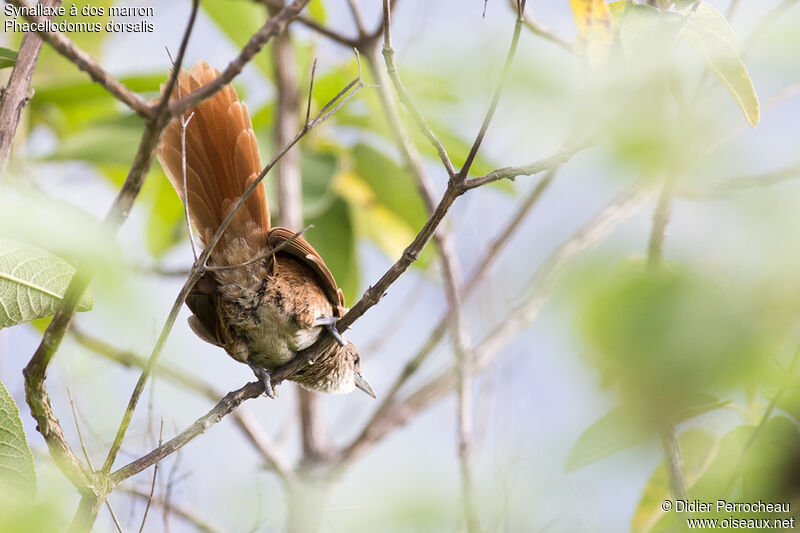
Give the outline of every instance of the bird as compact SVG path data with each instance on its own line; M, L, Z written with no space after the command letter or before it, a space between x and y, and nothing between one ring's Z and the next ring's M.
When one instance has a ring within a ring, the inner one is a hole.
M335 326L347 310L342 292L320 254L301 236L287 228L271 226L265 186L261 181L236 212L208 258L209 267L190 290L185 301L190 311L189 326L200 339L224 349L230 357L249 366L264 385L266 396L276 398L269 374L289 361L299 352L314 344L324 331L336 339L310 364L287 377L307 390L338 394L352 392L356 387L374 398L376 394L362 375L360 355L354 344L340 335ZM185 207L200 242L205 248L244 192L258 177L262 169L255 133L246 107L230 83L212 96L168 123L157 146L157 158ZM215 80L221 73L204 61L199 61L189 71L181 68L173 100ZM185 154L182 148L182 122L185 142Z

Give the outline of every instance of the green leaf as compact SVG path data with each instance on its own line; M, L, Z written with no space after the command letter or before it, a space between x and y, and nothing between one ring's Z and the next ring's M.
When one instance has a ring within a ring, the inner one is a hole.
M622 405L613 409L590 426L584 431L568 454L565 468L568 472L581 468L645 440L652 432L646 415L636 411L626 406ZM728 401L720 401L710 395L704 394L697 394L690 398L686 399L686 407L678 413L673 421L676 424L727 405Z
M185 224L184 208L178 196L163 171L159 170L154 172L149 176L142 192L144 202L150 204L150 209L146 224L145 235L147 247L156 259L160 257L187 236Z
M647 437L649 431L631 415L631 411L619 405L588 427L581 435L576 443L568 453L565 468L567 472L574 471L636 444Z
M22 423L19 414L19 409L1 381L0 384L0 486L6 486L28 499L34 499L36 492L36 475L32 455L28 445Z
M320 254L331 271L337 283L344 293L346 302L353 303L358 289L359 277L359 267L356 255L356 241L351 212L347 203L340 197L336 197L326 211L317 216L307 219L306 223L315 225L304 236Z
M15 64L17 56L17 51L11 49L0 47L0 69L11 67Z
M303 211L307 216L312 217L325 211L332 201L331 185L338 166L338 159L334 154L323 152L312 152L304 149L301 154L302 193Z
M58 161L69 160L82 160L97 165L129 166L133 159L141 137L141 131L137 128L133 128L121 125L108 124L102 125L96 124L92 127L83 129L65 137L54 152L48 155L45 159Z
M57 307L64 294L69 283L75 273L75 268L62 259L42 249L5 238L0 238L0 328L8 327L54 314ZM79 300L78 311L89 311L93 304L91 295L87 291Z
M644 489L632 520L631 529L634 533L642 533L662 530L661 526L674 522L674 513L666 514L661 510L660 503L665 500L670 499L670 485L668 469L663 461L654 471ZM680 435L679 440L683 467L687 482L690 488L706 471L717 451L717 440L714 435L700 428L691 428Z
M418 231L427 221L426 209L417 189L416 185L410 175L391 159L373 148L362 143L354 147L352 152L355 162L354 171L364 182L368 184L375 194L376 200L383 204L403 220Z
M703 1L693 13L687 10L689 19L684 31L682 37L707 64L711 70L732 96L742 110L749 124L754 127L760 120L759 102L749 75L740 57L736 36L725 17L714 8Z

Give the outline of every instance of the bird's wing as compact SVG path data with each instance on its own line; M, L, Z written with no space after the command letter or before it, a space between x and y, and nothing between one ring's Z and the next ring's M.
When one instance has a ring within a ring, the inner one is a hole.
M269 247L274 248L286 242L279 252L289 254L303 260L317 274L320 279L322 287L338 314L345 304L343 295L329 269L320 255L307 241L300 236L295 237L295 232L283 227L275 227L270 230L268 237Z

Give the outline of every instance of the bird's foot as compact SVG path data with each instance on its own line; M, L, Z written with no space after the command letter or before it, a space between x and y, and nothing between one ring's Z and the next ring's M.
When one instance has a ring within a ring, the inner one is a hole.
M347 344L335 326L339 319L339 318L330 316L332 317L321 317L316 319L313 326L324 326L328 331L335 339L340 346L344 347Z
M265 389L265 394L272 399L276 399L277 395L274 390L271 384L271 377L270 373L267 369L258 366L252 363L248 363L255 375L262 383Z

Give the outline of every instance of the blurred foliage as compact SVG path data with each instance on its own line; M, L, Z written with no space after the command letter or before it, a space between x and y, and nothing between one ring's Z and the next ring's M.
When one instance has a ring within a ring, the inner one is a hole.
M624 404L613 409L590 426L583 432L576 443L568 453L565 467L568 472L585 466L652 437L658 429L652 418L652 413L643 412ZM685 408L676 414L672 422L678 423L725 406L731 402L721 401L707 394L698 394L684 400Z
M585 296L581 324L585 340L591 348L588 357L599 370L604 382L618 387L624 402L660 420L674 420L698 394L725 390L757 379L758 371L774 348L774 335L783 324L780 315L773 316L738 287L730 286L673 265L654 271L637 262L622 265L609 275L596 277L594 285Z
M0 69L8 68L11 67L15 64L17 56L17 51L6 48L0 47Z
M5 493L12 497L33 499L37 491L36 474L32 456L19 415L19 410L4 385L0 381L0 488L5 489L0 492Z

